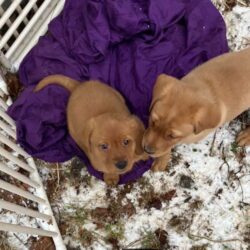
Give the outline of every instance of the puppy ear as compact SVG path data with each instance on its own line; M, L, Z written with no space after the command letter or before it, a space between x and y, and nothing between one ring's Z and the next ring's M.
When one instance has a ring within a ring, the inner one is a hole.
M219 125L221 118L221 113L219 107L218 109L218 105L214 105L210 104L210 105L205 106L198 109L194 118L195 123L194 124L194 133L197 134L207 129L211 129L215 128Z
M133 115L132 115L129 121L130 132L132 136L135 141L136 145L136 147L135 151L136 155L140 155L143 154L144 151L142 147L142 141L145 130L145 128L141 120L137 117Z
M150 112L153 108L153 107L156 103L158 101L164 96L168 94L173 86L179 86L177 85L180 81L178 79L168 75L164 74L160 74L157 78L156 81L155 86L154 84L152 99L150 107Z
M86 123L83 130L82 140L81 140L83 144L84 149L88 152L91 152L91 140L92 136L95 126L95 121L92 117L92 119L89 119Z

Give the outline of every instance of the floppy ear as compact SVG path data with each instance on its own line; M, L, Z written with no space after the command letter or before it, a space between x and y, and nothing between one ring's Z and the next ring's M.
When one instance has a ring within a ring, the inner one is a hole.
M95 122L93 118L91 119L89 119L86 123L83 129L82 138L81 142L83 147L84 147L84 150L88 152L91 152L91 139L95 126Z
M221 113L219 108L218 105L212 104L207 105L207 106L199 108L194 118L194 133L197 134L207 129L211 129L215 128L219 125L221 118Z
M154 84L152 99L150 107L150 112L157 101L159 100L164 96L168 94L173 86L179 83L179 81L178 79L168 75L164 74L160 74L157 78L156 81L155 86Z
M132 137L134 138L136 144L136 148L135 151L136 155L140 155L143 154L144 151L142 145L142 140L145 130L145 128L143 124L139 118L133 115L132 115L128 122L129 122L129 125Z

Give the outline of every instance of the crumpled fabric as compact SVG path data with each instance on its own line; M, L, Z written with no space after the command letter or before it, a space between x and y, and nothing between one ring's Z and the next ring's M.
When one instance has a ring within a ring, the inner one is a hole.
M138 116L147 125L149 113L149 107L152 96L152 90L155 80L160 73L166 73L178 78L182 77L195 67L211 58L228 51L224 21L219 13L210 0L138 0L66 0L64 8L60 15L50 22L47 34L41 38L37 44L27 55L22 62L19 69L19 76L21 81L26 88L13 105L9 108L8 113L16 122L18 143L31 155L49 162L62 162L70 159L76 155L86 162L89 173L101 179L103 175L92 167L84 154L73 141L68 132L66 121L66 107L69 93L60 86L52 85L37 93L32 92L33 87L44 77L54 74L62 74L80 81L92 79L98 79L119 91L125 98L130 111ZM133 170L120 178L120 184L135 180L151 167L152 159L145 162L140 162L136 164Z

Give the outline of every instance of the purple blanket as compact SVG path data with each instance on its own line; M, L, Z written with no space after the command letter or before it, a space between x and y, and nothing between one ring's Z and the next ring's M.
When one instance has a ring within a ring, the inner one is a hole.
M33 156L51 162L63 162L77 155L86 163L90 173L98 178L102 179L102 174L93 169L83 153L72 140L67 131L65 110L69 94L61 87L52 85L37 93L32 93L33 87L45 76L53 74L63 74L78 80L99 79L121 92L125 98L131 111L140 117L147 126L149 107L154 83L157 75L163 72L179 78L183 76L196 66L228 50L225 33L225 25L219 13L209 0L85 0L66 0L65 6L61 14L50 23L48 34L40 38L38 43L23 60L19 70L20 81L27 87L16 102L9 108L8 113L16 120L18 141L25 150ZM121 177L120 184L137 179L150 168L151 160L145 163L138 163L131 172Z

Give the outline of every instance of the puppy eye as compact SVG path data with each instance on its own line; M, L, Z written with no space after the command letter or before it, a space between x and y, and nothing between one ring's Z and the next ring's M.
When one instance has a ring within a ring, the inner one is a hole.
M122 142L123 146L127 146L128 145L130 141L128 139L124 139Z
M107 151L109 147L108 144L102 143L104 144L100 144L99 147L102 151Z

